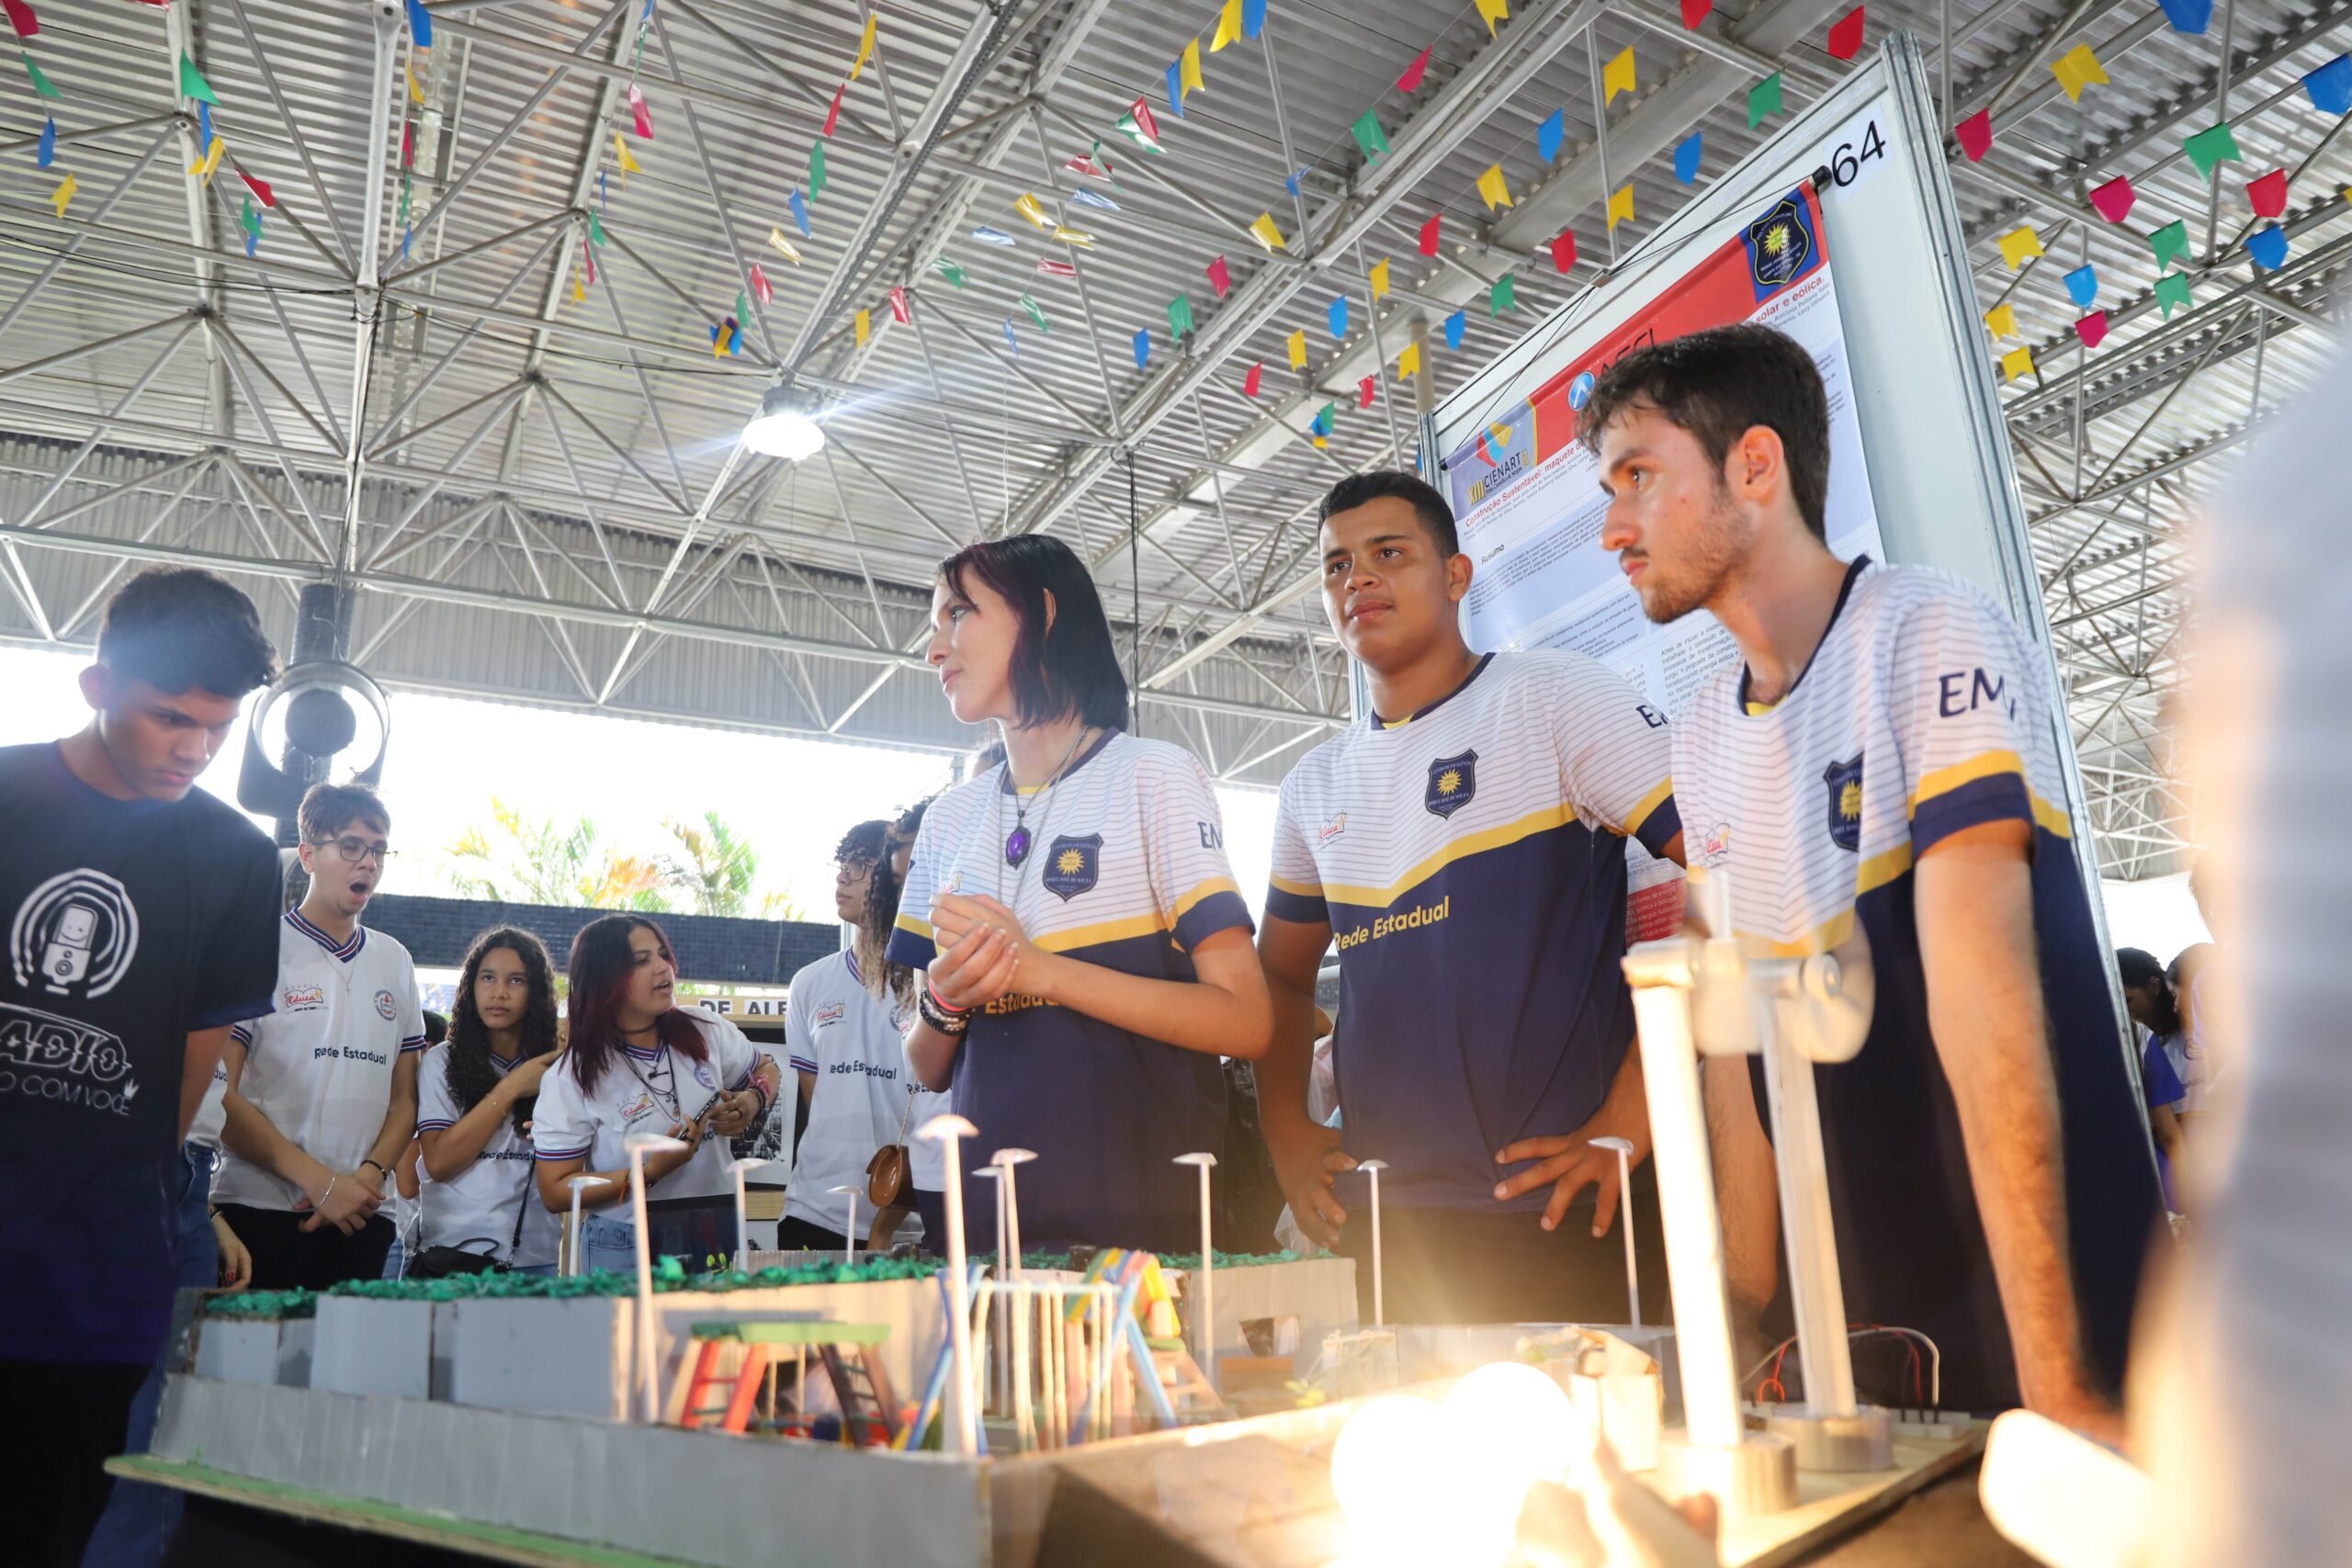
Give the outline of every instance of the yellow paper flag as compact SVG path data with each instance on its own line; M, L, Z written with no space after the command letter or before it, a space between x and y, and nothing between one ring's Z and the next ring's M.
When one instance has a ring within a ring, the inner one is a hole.
M870 336L871 323L870 311L861 308L854 315L854 337L856 345L862 347L865 345Z
M1390 262L1385 259L1370 268L1369 276L1374 299L1385 297L1389 290L1390 281Z
M1023 193L1014 203L1017 211L1039 229L1047 229L1052 226L1037 198L1031 193Z
M2089 85L2106 85L2110 81L2091 48L2086 43L2078 45L2052 63L2051 69L2071 101L2079 101L2083 90Z
M786 259L797 266L802 263L801 254L779 227L772 227L768 243Z
M2035 367L2030 346L2021 346L2005 355L2000 361L2007 380L2013 382L2021 376L2032 373Z
M1219 51L1240 36L1242 21L1242 0L1226 0L1210 47L1210 53Z
M198 176L208 182L213 174L225 150L225 141L217 135L212 140L203 156L186 171L190 176Z
M1634 186L1629 182L1610 197L1607 209L1607 225L1611 230L1622 220L1630 221L1634 217Z
M1398 358L1396 372L1397 378L1401 380L1419 373L1421 367L1419 344L1415 341L1405 345Z
M1510 14L1508 0L1475 0L1478 14L1487 22L1491 38L1495 36L1497 21L1509 18Z
M859 47L849 79L854 82L859 78L873 51L876 36L877 17L870 12L865 21Z
M1499 164L1495 164L1478 177L1476 187L1489 211L1498 207L1514 205ZM1482 7L1488 0L1479 0Z
M1607 62L1603 73L1604 104L1612 101L1619 92L1634 93L1637 86L1636 65L1633 49L1628 46Z
M1181 57L1181 85L1186 96L1192 90L1204 88L1204 82L1201 71L1199 41L1196 38L1188 41Z
M617 166L624 175L624 183L628 173L639 171L640 166L630 152L620 133L616 131L614 136Z
M62 219L78 188L77 179L70 172L54 191L51 198L57 216ZM1295 348L1294 353L1303 357L1303 334L1295 334L1300 346ZM1294 364L1299 363L1300 359L1295 359Z
M575 303L584 301L584 289L582 286L581 270L575 266L572 272L572 298Z
M1290 367L1294 369L1305 368L1307 357L1305 330L1294 330L1286 342Z
M1989 331L1996 339L2019 336L2012 304L2004 303L1985 313L1984 320Z
M1093 235L1080 231L1073 231L1057 225L1052 231L1051 238L1056 242L1078 248L1092 248L1095 243Z
M2024 226L2001 236L1998 244L2007 266L2013 271L2018 269L2026 259L2041 256L2044 253L2035 230L2030 226Z
M1250 227L1250 234L1270 250L1282 250L1285 248L1283 237L1269 211L1261 214Z
M426 104L426 97L412 65L407 70L407 80L409 94L412 101L420 106Z

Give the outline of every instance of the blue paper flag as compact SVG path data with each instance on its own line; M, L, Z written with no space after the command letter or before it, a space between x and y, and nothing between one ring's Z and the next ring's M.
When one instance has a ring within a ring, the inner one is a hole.
M1555 159L1561 147L1565 131L1564 110L1556 108L1540 125L1537 132L1539 155L1548 164Z
M409 259L413 235L413 227L404 227L401 252L403 261Z
M1295 199L1301 197L1301 180L1307 170L1301 168L1285 177L1285 186L1290 195Z
M56 142L57 132L53 118L46 119L37 147L37 165L43 169L50 167L53 160Z
M1344 294L1333 300L1329 311L1329 324L1331 334L1336 338L1344 338L1348 328L1349 311L1349 300Z
M432 26L429 13L421 0L406 0L406 11L413 36L413 42L415 48L428 48L433 44Z
M1332 405L1328 405L1317 413L1311 423L1310 429L1313 434L1319 436L1328 435L1335 425Z
M2212 0L2160 0L2163 10L2176 31L2185 34L2201 35L2207 31L2212 9Z
M1677 178L1686 185L1694 183L1698 174L1703 151L1702 133L1694 133L1678 145L1674 152L1673 167Z
M2276 271L2282 265L2288 256L2289 243L2287 235L2279 225L2273 223L2246 238L2245 247L2256 263L2266 271Z
M1466 326L1466 310L1457 310L1444 322L1444 333L1449 349L1459 351Z
M2324 113L2341 115L2352 109L2352 54L2341 55L2309 73L2301 79L2312 103Z
M1007 248L1016 247L1017 243L1011 234L989 226L980 226L972 232L974 238L987 243Z
M807 238L812 234L806 202L800 191L796 188L789 193L788 204L797 229L802 237Z
M1086 187L1080 187L1069 193L1069 199L1077 204L1114 211L1119 210L1117 204L1109 197Z
M2065 274L2063 280L2071 298L2077 306L2087 309L2093 302L2097 295L2098 285L2096 271L2092 265L2086 264Z
M198 104L199 129L198 155L202 155L209 151L214 136L209 112L210 105L199 99Z
M1150 354L1150 343L1148 329L1136 332L1133 340L1133 350L1136 367L1139 370L1147 367Z
M1020 350L1012 321L1010 318L1005 318L1002 323L1003 334L1013 355L1017 357Z
M1244 37L1254 40L1259 37L1264 24L1267 13L1267 0L1244 0L1242 17L1242 27Z
M1178 118L1184 116L1181 81L1181 60L1169 63L1166 73L1167 92L1170 110Z

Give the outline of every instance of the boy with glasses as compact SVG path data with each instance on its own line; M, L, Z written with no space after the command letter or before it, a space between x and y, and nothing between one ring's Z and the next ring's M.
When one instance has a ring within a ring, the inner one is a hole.
M223 1162L213 1186L214 1201L254 1256L253 1284L261 1289L313 1288L380 1275L394 1233L390 1217L377 1213L391 1188L390 1170L414 1134L418 1063L427 1044L413 965L401 944L358 923L390 859L389 813L372 789L321 784L307 794L299 811L301 863L311 878L307 895L280 922L277 983L271 1014L232 1030L222 1056L228 1082Z

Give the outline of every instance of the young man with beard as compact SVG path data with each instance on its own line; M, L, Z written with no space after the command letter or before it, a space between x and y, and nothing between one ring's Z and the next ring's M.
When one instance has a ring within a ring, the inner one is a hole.
M281 919L276 1006L268 1016L233 1030L224 1057L228 1086L223 1141L227 1156L213 1186L214 1201L252 1253L256 1288L325 1287L345 1280L379 1278L393 1237L392 1219L377 1212L391 1189L391 1169L415 1133L418 1065L427 1044L413 963L401 943L359 923L390 854L389 813L373 791L360 785L319 784L307 793L300 809L300 859L311 880L302 904Z
M2069 837L2046 658L1980 590L1941 570L1838 560L1824 544L1829 423L1820 375L1802 346L1768 328L1736 326L1696 333L1628 354L1601 378L1580 417L1611 501L1601 535L1654 622L1712 611L1743 654L1676 716L1673 773L1692 846L1692 868L1730 874L1736 934L1781 953L1815 953L1865 935L1876 970L1876 1016L1855 1060L1814 1069L1849 1318L1922 1329L1940 1347L1944 1404L1980 1412L2022 1403L2057 1420L2110 1433L2142 1258L2158 1210L2154 1169L2120 1055L2098 938ZM1758 1064L1713 1057L1704 1065L1731 1286L1742 1306L1756 1311L1776 1290L1776 1201Z
M1275 1041L1259 1068L1263 1132L1295 1221L1310 1238L1359 1258L1359 1295L1370 1315L1369 1224L1357 1204L1356 1161L1381 1159L1385 1306L1393 1322L1621 1321L1626 1309L1620 1244L1604 1240L1620 1200L1616 1156L1589 1140L1622 1135L1644 1156L1650 1140L1629 994L1621 971L1628 919L1627 837L1676 862L1683 853L1664 720L1629 683L1585 655L1551 650L1477 655L1464 641L1457 612L1473 576L1443 497L1411 474L1374 471L1340 481L1321 507L1325 606L1334 630L1367 674L1374 711L1302 760L1281 789L1260 955L1276 1004ZM1317 965L1336 938L1342 987L1333 1051L1341 1111L1337 1130L1316 1123L1306 1111ZM1645 1322L1663 1317L1665 1280L1655 1188L1645 1168L1634 1179L1637 1244L1647 1251Z
M0 1480L12 1561L75 1564L109 1494L102 1460L145 1439L129 1415L165 1337L176 1285L220 1283L206 1197L210 1151L184 1145L230 1027L269 1010L278 891L277 859L266 837L222 801L192 786L222 745L246 694L273 678L277 660L248 598L217 575L186 569L136 576L108 604L81 690L94 715L88 728L58 742L0 748L0 928L10 941L0 972L0 1378L30 1425Z

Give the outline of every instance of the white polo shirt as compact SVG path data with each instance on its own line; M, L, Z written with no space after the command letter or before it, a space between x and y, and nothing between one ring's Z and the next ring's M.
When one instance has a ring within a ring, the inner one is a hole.
M396 939L357 926L347 942L338 944L297 908L282 917L277 983L272 1013L232 1028L247 1055L239 1090L280 1134L334 1171L350 1171L370 1154L390 1106L394 1062L402 1054L426 1048L419 994L411 955ZM212 1187L213 1201L286 1211L309 1207L307 1198L295 1185L225 1150ZM394 1184L388 1179L381 1184L388 1199Z
M648 1052L625 1045L593 1089L580 1085L569 1051L544 1076L533 1122L535 1154L542 1161L584 1159L589 1171L627 1169L626 1137L638 1133L666 1134L700 1114L721 1094L747 1088L762 1055L737 1026L705 1008L680 1009L699 1026L708 1055L700 1063L677 1055L664 1044ZM649 1187L648 1198L664 1200L729 1195L733 1190L728 1139L710 1135L685 1165Z
M878 1147L901 1140L910 1146L910 1186L931 1192L944 1189L944 1146L915 1136L915 1130L951 1107L948 1093L920 1090L904 1065L903 1033L908 1016L867 990L853 954L842 951L806 966L792 978L786 1007L786 1039L792 1067L816 1075L816 1084L787 1188L785 1214L840 1233L848 1224L847 1199L831 1189L849 1183L861 1189L861 1215L868 1212L863 1194L868 1164ZM919 1229L910 1219L903 1234Z
M447 1181L435 1180L420 1164L420 1245L461 1247L499 1258L516 1267L555 1263L560 1228L559 1218L539 1201L536 1191L534 1149L531 1140L514 1130L512 1115L502 1116L480 1153L466 1169ZM420 1067L418 1133L448 1129L469 1112L451 1089L447 1075L454 1046L446 1043L428 1051ZM502 1078L521 1058L503 1058L492 1052L490 1064ZM522 1222L518 1245L516 1223L519 1207Z

